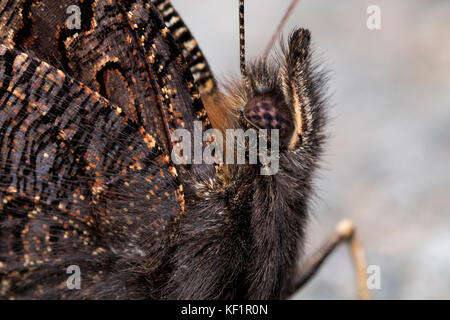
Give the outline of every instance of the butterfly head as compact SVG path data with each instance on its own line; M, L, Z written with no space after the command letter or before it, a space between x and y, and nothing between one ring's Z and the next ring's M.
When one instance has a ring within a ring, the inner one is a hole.
M322 104L323 105L321 90L324 82L321 74L316 72L311 62L310 34L308 30L300 28L290 35L287 46L282 46L281 54L276 58L274 63L270 63L265 59L261 59L246 65L242 80L229 85L227 89L231 107L235 112L236 116L241 118L251 127L258 129L279 129L280 145L290 149L297 148L300 143L304 143L320 135L324 120Z

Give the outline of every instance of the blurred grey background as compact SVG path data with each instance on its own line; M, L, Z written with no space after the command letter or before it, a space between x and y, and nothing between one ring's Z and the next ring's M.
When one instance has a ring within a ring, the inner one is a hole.
M284 29L284 36L300 25L311 30L315 49L331 73L330 91L332 95L330 113L332 120L329 129L331 136L320 175L317 180L318 196L314 203L306 250L311 254L332 232L335 224L342 218L347 217L355 221L364 244L369 265L378 265L381 269L381 289L372 291L373 298L396 299L450 299L450 18L450 0L349 0L345 1L323 0L301 0ZM171 0L197 39L219 80L239 75L237 0ZM316 277L295 297L301 299L353 299L356 294L354 275L347 247L343 246L332 255ZM261 55L291 0L246 0L246 21L247 57L255 57ZM381 30L368 30L366 25L368 5L378 5L381 9Z

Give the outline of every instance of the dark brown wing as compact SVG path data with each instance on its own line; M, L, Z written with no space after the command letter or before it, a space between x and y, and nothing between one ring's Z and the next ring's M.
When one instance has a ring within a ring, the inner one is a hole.
M128 0L120 1L92 0L64 0L56 2L52 0L35 1L31 0L11 0L2 2L3 8L0 12L0 21L4 22L0 32L0 37L4 44L35 56L62 70L119 106L133 120L144 127L156 140L156 148L166 155L170 149L170 131L184 125L191 126L193 120L201 120L208 126L208 120L189 69L186 64L181 52L159 13L150 0ZM80 29L71 27L68 23L75 14L67 11L71 5L79 8Z
M62 68L65 72L27 55L2 46L0 56L0 279L0 297L65 297L116 298L157 297L156 287L167 269L163 266L171 238L176 237L176 227L184 207L182 182L168 156L170 148L169 138L172 130L184 127L193 131L193 120L202 119L207 126L207 119L193 79L175 42L157 10L149 1L122 1L120 5L107 1L79 1L83 20L81 30L66 29L65 7L70 2L62 1L59 8L51 1L10 1L0 9L2 23L1 36L7 47L19 47ZM68 290L66 286L66 268L73 264L81 266L82 290Z
M0 210L0 269L1 285L0 296L47 297L79 295L92 297L107 296L120 297L124 292L105 292L103 288L116 288L115 282L128 280L120 276L123 269L138 270L143 259L158 259L172 234L162 231L170 228L169 223L179 212L176 175L166 170L167 159L157 154L153 137L145 129L127 117L120 108L58 70L41 61L2 46L0 50ZM67 267L72 264L80 266L84 283L81 291L69 291L65 285ZM102 289L96 289L101 283Z

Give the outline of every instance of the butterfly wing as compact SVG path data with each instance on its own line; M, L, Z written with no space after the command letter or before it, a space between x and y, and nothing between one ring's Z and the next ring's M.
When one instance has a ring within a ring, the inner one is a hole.
M0 269L3 293L20 292L33 284L32 291L25 291L26 296L69 295L67 288L60 280L66 278L65 270L71 263L81 267L86 290L83 294L89 295L89 288L101 282L108 283L103 277L110 277L113 270L118 275L121 269L116 263L125 263L129 269L140 267L133 264L136 259L156 259L170 240L170 233L159 232L170 227L167 222L179 213L179 203L171 193L177 185L175 173L165 170L165 160L159 157L152 138L144 129L126 117L120 108L48 64L2 46L0 52L0 74L1 78L0 101L0 149L2 153L0 163L0 209Z
M182 51L182 53L190 69L196 84L202 96L205 95L210 94L217 89L217 84L207 61L197 42L178 13L169 0L152 0L152 3L158 8L166 24Z
M102 1L83 1L63 0L57 5L51 0L38 1L12 0L1 12L1 21L7 21L1 29L0 36L4 44L37 57L62 70L121 107L130 118L144 127L156 140L157 149L166 155L170 150L170 134L174 129L187 125L192 127L192 120L202 120L207 127L208 120L191 73L181 51L159 12L150 0ZM196 67L199 61L191 61Z
M169 158L171 132L179 127L193 131L193 120L202 119L207 126L207 118L191 74L176 43L157 10L149 1L123 1L120 5L104 1L79 1L84 21L78 30L67 29L65 11L57 12L58 8L48 1L16 1L16 6L3 7L2 14L11 18L0 34L6 46L1 46L0 135L0 209L0 297L157 297L156 288L164 276L164 259L183 211L183 182ZM66 269L70 265L79 265L83 281L81 290L68 290ZM65 71L61 71L37 58L15 51L11 47L22 48L34 56L53 63ZM59 9L66 8L64 0Z

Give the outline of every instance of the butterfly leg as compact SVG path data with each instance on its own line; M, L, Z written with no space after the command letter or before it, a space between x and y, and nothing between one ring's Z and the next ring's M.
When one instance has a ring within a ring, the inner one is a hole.
M337 225L334 233L312 257L304 267L301 273L295 280L293 293L302 287L314 276L328 256L336 249L338 245L345 242L349 245L352 258L356 273L358 292L358 299L370 299L370 294L366 282L366 264L364 252L362 245L357 233L353 222L349 220L341 220Z

